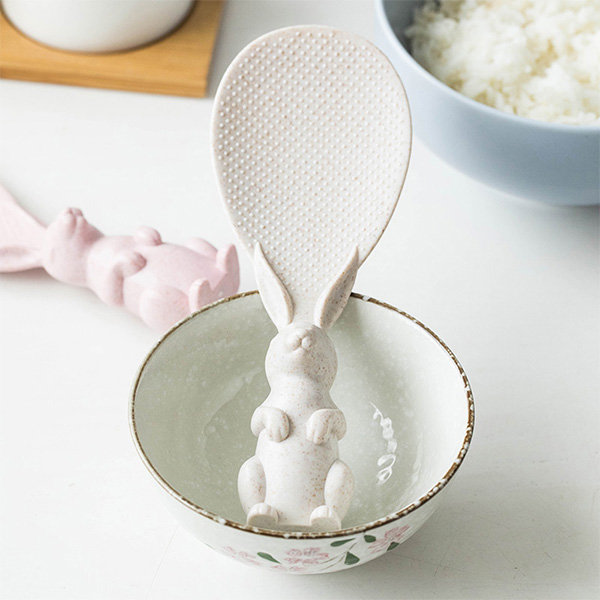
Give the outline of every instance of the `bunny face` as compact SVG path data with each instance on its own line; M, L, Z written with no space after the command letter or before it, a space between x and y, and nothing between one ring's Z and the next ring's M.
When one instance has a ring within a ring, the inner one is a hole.
M267 353L266 362L266 371L268 380L271 385L278 380L287 379L291 376L300 375L307 377L329 389L333 383L337 369L337 359L334 345L323 329L313 324L307 323L292 323L281 330L272 340Z
M86 282L86 262L85 257L90 246L103 235L87 221L79 209L67 208L50 225L46 232L42 252L43 266L51 276L61 281L83 286Z

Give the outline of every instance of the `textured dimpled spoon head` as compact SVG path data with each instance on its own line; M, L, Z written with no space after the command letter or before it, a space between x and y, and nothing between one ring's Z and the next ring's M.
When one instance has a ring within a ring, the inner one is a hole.
M402 84L388 60L374 45L359 36L318 25L279 29L260 38L242 50L227 70L217 93L213 116L213 147L216 170L225 204L243 245L253 256L259 289L265 308L280 332L273 344L286 355L266 357L272 393L253 415L252 429L258 438L256 455L243 464L238 481L240 496L250 524L273 529L314 530L338 530L352 496L353 476L338 456L337 441L345 434L345 419L328 394L337 369L335 351L326 334L344 308L359 267L379 240L394 210L408 167L411 139L410 113ZM303 338L294 350L276 340L281 336ZM321 356L320 360L293 360L294 353ZM316 329L320 333L306 336L306 331Z

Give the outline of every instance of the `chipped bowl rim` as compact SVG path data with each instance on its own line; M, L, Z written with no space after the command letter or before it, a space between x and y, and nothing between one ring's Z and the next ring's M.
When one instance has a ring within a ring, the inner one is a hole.
M474 425L474 404L472 390L465 372L455 355L440 337L423 323L407 313L391 305L362 294L352 293L352 297L392 311L407 319L423 330L436 341L451 359L458 370L463 382L468 411L468 418L462 445L450 467L438 482L416 501L398 511L389 514L379 519L349 528L330 532L301 532L277 531L248 526L225 518L201 507L184 496L166 481L149 459L144 450L137 431L135 411L136 397L143 372L156 351L171 334L201 313L229 302L258 294L257 289L233 295L214 302L203 307L176 324L165 333L149 352L139 368L131 390L128 413L130 429L134 444L142 462L159 485L176 500L192 511L218 524L249 533L285 539L323 539L348 536L363 533L395 521L411 513L433 498L447 485L462 463L472 440Z

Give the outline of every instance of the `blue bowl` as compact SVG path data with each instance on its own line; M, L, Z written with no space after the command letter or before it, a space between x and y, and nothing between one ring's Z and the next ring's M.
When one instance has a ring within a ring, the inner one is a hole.
M376 0L376 42L395 67L403 81L410 102L415 134L445 161L472 177L508 193L556 205L590 205L600 203L600 126L580 126L548 123L508 114L470 99L447 86L421 67L408 51L408 43L403 31L412 23L415 8L420 0Z

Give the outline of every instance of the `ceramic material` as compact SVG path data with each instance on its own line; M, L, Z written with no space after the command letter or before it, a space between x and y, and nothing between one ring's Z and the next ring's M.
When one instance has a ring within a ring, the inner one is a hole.
M253 255L261 298L279 333L271 344L265 365L272 392L252 417L252 430L258 438L256 454L243 465L238 478L241 502L248 514L248 524L274 529L326 531L339 529L353 493L353 475L339 456L337 444L347 430L344 417L328 395L336 373L336 351L325 333L342 312L353 286L357 270L379 240L393 212L405 177L410 151L411 132L408 105L401 82L388 60L368 41L355 35L326 27L304 26L273 31L248 45L234 60L220 83L213 112L213 145L216 170L227 209L244 245Z
M2 8L8 19L27 36L46 45L69 51L79 52L100 53L122 51L152 42L162 37L174 29L185 19L193 4L193 0L2 0Z
M11 272L41 267L57 280L76 285L88 287L103 301L110 305L124 306L151 327L163 331L192 312L207 304L236 292L239 284L239 271L236 250L232 244L218 250L201 238L193 238L184 246L164 243L157 230L147 227L140 227L133 236L106 236L88 222L79 209L71 208L65 210L46 228L24 211L4 189L0 187L0 272Z
M324 573L357 566L388 552L413 535L437 507L447 485L465 456L473 432L473 403L467 378L451 351L428 328L404 313L371 299L353 295L330 333L339 358L339 372L330 394L347 418L348 432L339 445L356 479L355 493L345 519L345 529L338 532L279 532L247 526L236 492L235 476L255 444L251 431L238 425L247 421L269 389L263 366L264 355L275 330L255 291L207 306L166 334L144 362L134 385L130 408L132 435L141 458L164 492L163 496L180 524L212 548L248 564L291 573Z
M419 0L374 0L376 8L376 41L394 64L404 83L411 103L413 120L416 133L432 150L449 163L469 175L491 186L515 195L557 205L587 205L600 203L600 127L553 124L511 115L479 103L456 92L423 69L410 55L404 31L412 21L414 8L419 4Z

